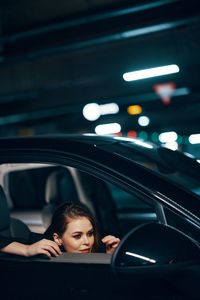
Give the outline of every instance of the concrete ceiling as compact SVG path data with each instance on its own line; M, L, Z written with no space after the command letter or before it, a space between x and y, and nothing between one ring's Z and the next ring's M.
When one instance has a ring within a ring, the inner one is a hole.
M138 116L128 116L127 111L127 106L133 104L142 104L144 114L150 117L151 123L145 130L149 133L173 130L183 136L200 131L200 61L199 57L200 49L200 12L197 7L198 1L167 0L153 1L75 0L71 1L33 0L5 0L0 2L0 136L19 134L61 132L84 132L93 131L96 125L113 121L121 123L123 133L133 130L139 131L144 130L137 123ZM124 72L159 66L169 64L177 64L180 68L180 73L128 83L121 78ZM82 115L82 110L85 104L91 102L106 103L115 101L120 106L120 113L116 115L104 116L94 122L86 121ZM172 83L176 85L176 93L172 96L170 105L165 105L154 89L154 84Z

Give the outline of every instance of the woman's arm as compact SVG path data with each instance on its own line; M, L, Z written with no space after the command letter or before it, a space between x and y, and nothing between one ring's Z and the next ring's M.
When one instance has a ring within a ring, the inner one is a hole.
M48 256L49 257L53 256L57 256L61 254L61 251L57 244L53 241L45 239L43 239L39 241L30 245L28 245L14 241L11 242L5 246L0 249L1 252L11 254L20 255L28 257L40 254L44 254Z

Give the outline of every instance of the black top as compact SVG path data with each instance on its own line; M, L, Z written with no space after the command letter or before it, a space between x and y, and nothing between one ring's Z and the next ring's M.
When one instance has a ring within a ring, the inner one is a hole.
M9 237L1 235L0 236L0 249L4 248L5 247L13 242L17 242L30 245L46 237L44 236L46 235L42 234L31 232L29 236L29 239L26 239L14 237Z

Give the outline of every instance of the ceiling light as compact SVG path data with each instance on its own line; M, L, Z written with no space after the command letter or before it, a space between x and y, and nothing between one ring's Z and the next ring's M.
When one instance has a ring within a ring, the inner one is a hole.
M95 129L96 134L101 135L108 134L112 134L117 133L121 131L121 125L117 123L112 123L108 124L104 124L96 126Z
M118 104L114 103L109 103L101 105L100 105L96 103L89 103L85 105L83 109L83 115L85 118L86 119L90 121L94 121L98 119L101 115L114 114L118 113L119 112L119 108Z
M159 139L161 143L171 143L176 141L178 137L177 133L173 131L169 132L164 132L159 135Z
M129 106L128 106L127 110L128 114L132 115L136 115L142 113L142 107L139 105L131 105Z
M101 114L99 106L97 103L90 103L86 105L85 105L83 109L83 115L85 118L86 119L90 121L94 121L98 119L99 118Z
M189 136L189 142L192 144L199 144L200 142L200 134L193 134Z
M108 104L100 105L99 104L101 115L114 114L118 113L119 112L119 108L118 104L114 103L106 103Z
M138 118L138 123L140 126L144 126L144 127L149 125L150 121L150 119L146 116L142 116Z
M142 70L137 71L129 72L123 74L123 79L126 81L133 81L147 78L159 76L175 73L179 72L179 68L177 65L173 64L171 65L170 65L158 67Z

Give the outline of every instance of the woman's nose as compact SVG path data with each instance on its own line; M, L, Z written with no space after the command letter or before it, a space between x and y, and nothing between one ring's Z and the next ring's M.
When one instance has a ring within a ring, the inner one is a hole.
M83 236L83 243L85 244L89 244L89 240L87 236L85 236L87 235Z

